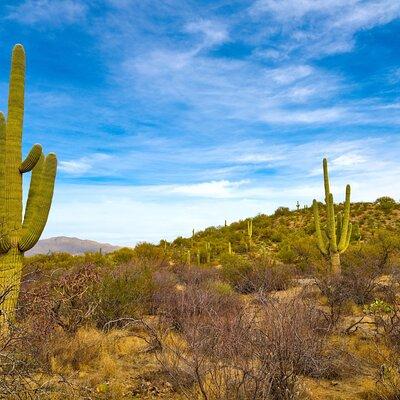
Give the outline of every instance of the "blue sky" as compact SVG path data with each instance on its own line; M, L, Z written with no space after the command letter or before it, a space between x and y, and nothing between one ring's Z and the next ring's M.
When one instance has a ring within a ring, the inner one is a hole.
M144 240L150 241L190 234L192 228L198 229L262 213L271 213L280 204L294 208L297 200L308 205L314 197L322 198L321 161L325 155L329 158L336 201L342 201L345 182L352 185L354 200L373 200L382 195L400 198L400 100L400 2L389 0L229 0L200 1L78 0L5 0L0 7L0 107L5 110L11 47L21 42L27 51L27 87L24 142L25 153L34 142L42 143L46 151L55 151L60 159L54 204L44 236L66 235L128 245Z

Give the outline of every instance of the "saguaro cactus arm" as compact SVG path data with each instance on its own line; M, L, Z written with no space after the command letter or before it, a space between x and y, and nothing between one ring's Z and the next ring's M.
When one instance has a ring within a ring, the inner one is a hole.
M27 156L20 166L19 169L21 173L25 173L31 171L35 166L39 160L41 155L42 155L42 146L39 144L35 144L32 148Z
M324 158L323 161L323 169L324 185L325 197L325 201L327 202L329 194L330 194L330 187L329 178L328 167L328 163L326 158Z
M329 243L330 249L332 252L336 252L337 250L336 224L335 218L334 207L333 196L330 192L328 196L327 210L328 228L328 232L327 232L329 239Z
M350 208L350 194L351 192L350 185L346 185L346 194L344 210L343 222L341 232L338 248L339 251L344 251L346 247L347 249L348 244L347 244L349 237L348 233L349 233Z
M45 158L43 154L42 154L32 172L29 191L27 201L24 219L23 224L23 230L27 229L32 223L35 217L35 213L40 206L40 191L43 169Z
M46 158L41 169L40 188L35 197L37 198L32 202L33 212L34 216L27 221L26 226L23 227L23 234L19 242L19 249L24 252L32 248L37 242L46 224L52 200L57 166L57 160L55 154L50 153Z

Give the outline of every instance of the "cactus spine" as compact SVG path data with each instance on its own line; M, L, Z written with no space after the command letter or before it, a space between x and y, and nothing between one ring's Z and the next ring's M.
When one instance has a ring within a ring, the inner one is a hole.
M330 257L332 270L333 274L341 274L340 254L346 250L350 241L352 229L352 225L350 222L350 185L346 185L346 194L344 208L344 214L340 213L335 217L333 197L330 188L327 159L323 158L323 168L325 197L327 220L327 225L324 234L321 229L318 205L317 201L313 199L313 209L318 248L323 255Z
M20 287L23 254L37 243L46 224L52 200L57 164L56 156L51 153L47 156L43 155L41 146L36 143L23 162L21 145L22 137L24 106L25 56L23 45L16 45L13 50L10 77L7 120L0 112L0 262L0 294L8 293L0 307L2 318L13 318ZM22 180L23 174L32 171L30 186L24 217L22 221Z

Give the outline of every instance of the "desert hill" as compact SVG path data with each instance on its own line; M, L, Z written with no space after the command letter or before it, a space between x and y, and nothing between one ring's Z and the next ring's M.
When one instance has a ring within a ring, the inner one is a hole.
M59 252L69 253L75 255L87 253L100 252L104 253L104 254L112 252L119 249L120 247L106 243L102 243L90 240L84 240L73 237L60 236L41 240L37 243L35 247L28 251L26 255L30 256L38 254L45 254Z

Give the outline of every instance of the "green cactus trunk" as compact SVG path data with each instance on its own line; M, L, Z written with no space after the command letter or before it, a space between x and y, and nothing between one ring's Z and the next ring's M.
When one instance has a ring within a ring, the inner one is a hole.
M20 288L23 254L37 243L46 223L52 199L57 163L54 153L44 157L41 146L37 144L33 146L27 157L22 162L22 136L24 105L25 53L22 45L16 45L13 50L10 80L7 121L0 112L0 214L1 218L0 237L0 322L13 318ZM22 194L23 174L32 171L30 186L24 218L22 222Z
M248 249L250 252L252 244L253 227L253 223L252 219L251 219L247 221L247 227L248 245Z
M4 294L4 299L0 309L5 316L12 316L15 309L17 300L19 293L19 289L22 271L22 253L16 248L11 248L9 252L0 256L0 286L2 294Z
M344 214L339 213L335 216L333 196L330 190L330 186L327 160L323 159L323 165L324 185L327 221L325 233L322 232L317 201L314 199L313 204L314 220L318 247L322 254L329 257L331 262L331 272L335 275L339 275L341 272L340 254L344 252L348 247L350 242L352 230L352 225L350 222L350 186L346 185L346 191L344 207Z

